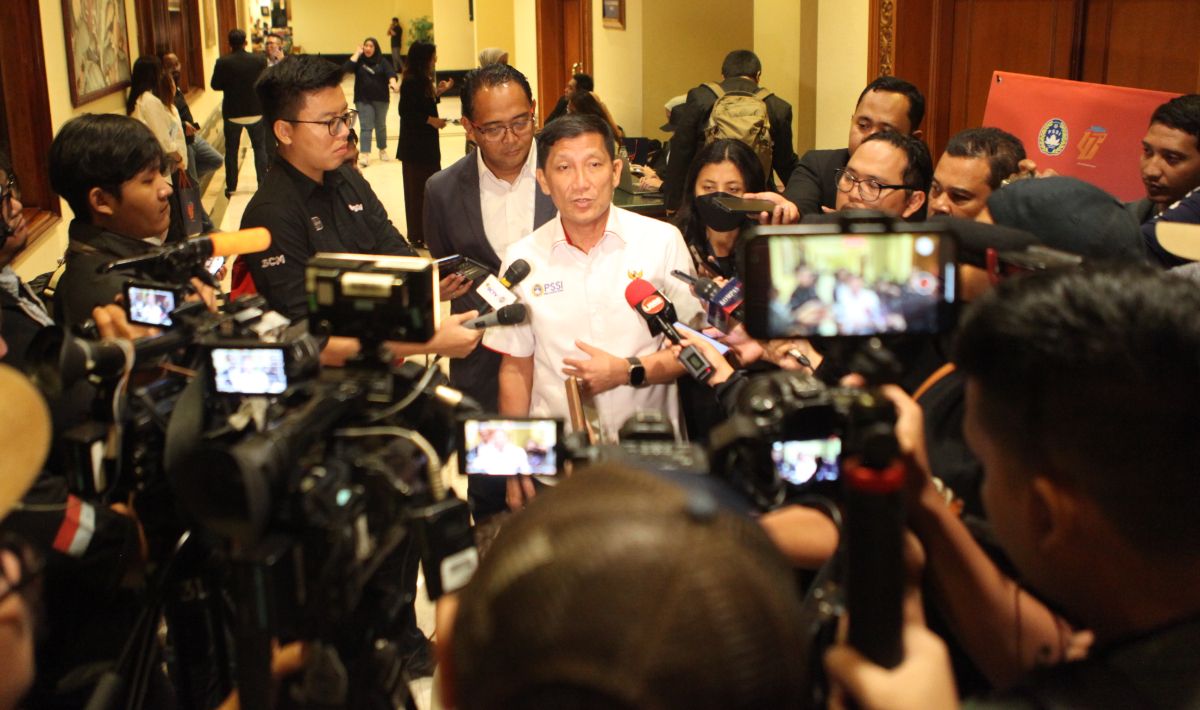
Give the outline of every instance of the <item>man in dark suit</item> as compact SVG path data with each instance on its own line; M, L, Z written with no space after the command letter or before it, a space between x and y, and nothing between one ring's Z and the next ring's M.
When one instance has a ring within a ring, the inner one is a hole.
M708 119L718 98L711 88L702 85L689 91L680 120L672 137L671 155L663 179L663 189L668 210L678 209L682 201L688 169L699 147L704 144L704 133ZM771 174L778 174L782 180L792 174L796 161L792 137L792 106L773 94L764 98L770 123L770 134L773 144L771 170L767 176L768 182L772 182ZM727 55L722 65L723 80L719 85L726 94L733 92L748 95L758 93L762 69L760 59L750 50L735 50Z
M459 254L479 262L495 273L508 246L551 219L557 213L549 197L536 188L536 155L532 149L534 100L527 78L512 66L497 64L477 69L466 76L462 93L463 126L478 148L431 177L427 183L424 210L424 229L428 247L434 258ZM488 411L497 411L499 354L480 347L468 357L450 363L451 384L474 398ZM468 488L477 521L506 509L504 482L472 476ZM442 280L442 298L453 299L452 310L456 313L483 307L485 302L471 289L472 283L452 274Z
M238 178L238 157L241 134L243 127L249 134L254 153L256 173L259 185L263 183L267 165L265 133L260 102L255 90L255 83L267 66L265 57L246 52L246 35L244 31L236 28L229 32L228 39L233 52L216 60L211 81L212 89L224 92L222 108L224 120L226 185L226 197L236 191Z
M864 139L871 135L887 130L920 138L922 133L919 129L925 110L925 100L919 90L909 82L891 76L881 76L870 83L861 93L852 117L847 149L810 150L800 159L788 180L784 195L797 206L803 215L820 214L824 208L834 209L838 192L835 183L835 173L847 165L851 156Z

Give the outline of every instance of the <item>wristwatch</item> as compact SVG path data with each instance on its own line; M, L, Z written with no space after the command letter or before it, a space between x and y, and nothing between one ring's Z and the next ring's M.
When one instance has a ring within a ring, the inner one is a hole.
M635 357L628 357L627 361L629 364L629 384L634 387L641 387L645 386L646 372L645 368L639 358Z

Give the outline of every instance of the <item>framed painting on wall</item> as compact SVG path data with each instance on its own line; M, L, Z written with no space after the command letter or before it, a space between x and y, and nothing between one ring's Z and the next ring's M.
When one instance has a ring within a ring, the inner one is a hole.
M607 28L620 29L625 29L625 0L602 0L602 14L603 26Z
M125 89L130 83L130 56L124 0L62 0L66 51L72 104L77 107L101 97Z

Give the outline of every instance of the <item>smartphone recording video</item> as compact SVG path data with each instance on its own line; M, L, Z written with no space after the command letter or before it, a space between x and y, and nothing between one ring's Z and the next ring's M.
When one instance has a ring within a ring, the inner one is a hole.
M168 327L174 324L169 316L178 306L179 294L173 290L143 284L129 283L125 289L125 303L129 321L135 324L160 327Z
M762 234L751 239L746 248L747 273L745 295L748 332L758 338L874 336L906 334L937 334L953 327L957 294L955 243L950 234L934 230L908 233ZM800 225L798 229L812 229L821 225Z
M283 348L269 347L213 347L210 351L210 360L212 367L215 392L225 394L258 395L269 395L282 394L288 387L285 356Z
M837 436L820 439L777 441L772 444L772 458L777 474L784 480L794 485L837 481L839 477L839 457L841 453L841 440Z
M562 431L562 421L555 419L481 419L467 418L462 421L459 458L461 472L468 475L510 476L523 474L530 475L554 475L560 470L559 447Z

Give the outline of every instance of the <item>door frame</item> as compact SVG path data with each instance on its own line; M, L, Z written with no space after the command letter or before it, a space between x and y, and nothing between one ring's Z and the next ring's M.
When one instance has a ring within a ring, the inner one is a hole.
M542 107L539 113L543 121L555 105L569 77L563 56L561 0L536 0L537 65L538 71L538 104ZM582 72L592 74L593 61L592 16L592 0L579 0L581 8L581 56Z

